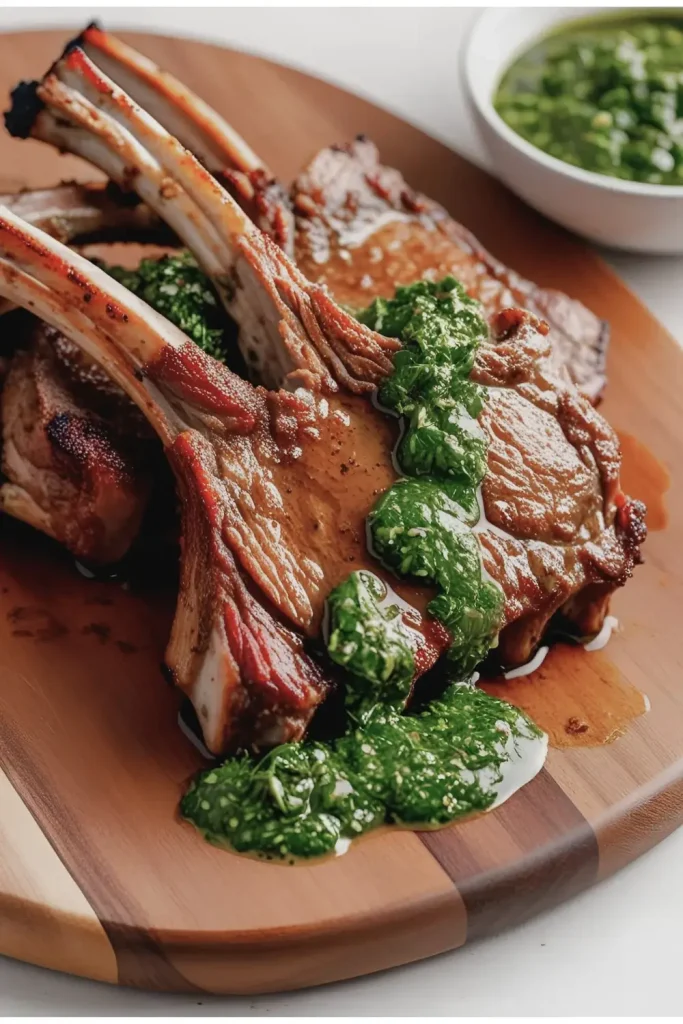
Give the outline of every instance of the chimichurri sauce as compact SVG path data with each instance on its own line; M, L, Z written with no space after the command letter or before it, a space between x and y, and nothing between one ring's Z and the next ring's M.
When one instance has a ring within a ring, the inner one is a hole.
M467 814L491 808L505 784L508 773L524 763L526 782L544 763L546 737L521 711L466 684L452 684L443 697L418 715L403 714L392 705L379 704L351 724L345 736L331 744L309 742L282 744L257 762L245 755L199 775L182 801L182 811L213 843L224 844L240 852L254 852L276 859L306 858L344 851L349 841L384 823L440 826Z
M423 282L398 289L393 300L376 299L360 318L380 333L400 338L404 347L394 356L394 371L379 389L379 404L404 417L405 431L395 457L404 478L381 496L368 520L374 554L397 575L435 584L439 592L427 610L447 627L453 638L449 654L460 679L467 678L493 645L501 624L504 597L498 585L484 576L478 541L472 530L481 516L476 493L486 473L487 440L477 421L485 399L485 389L469 379L479 345L489 332L480 304L469 297L462 286L451 277L436 284Z
M576 22L541 40L511 66L501 81L494 105L507 124L530 143L551 155L580 168L618 178L652 184L683 185L683 18L667 15L646 18L635 16Z
M225 334L225 320L211 282L188 251L153 259L144 258L134 270L121 266L102 264L104 269L114 278L177 326L201 348L216 359L224 361L229 352Z
M210 841L264 857L291 860L344 851L352 839L385 823L439 827L473 812L486 810L535 775L544 761L547 738L523 712L476 689L469 681L474 668L496 641L501 622L503 599L499 586L484 575L477 538L472 530L480 515L477 492L486 471L486 438L477 423L486 392L469 379L477 348L488 332L480 307L454 279L434 284L424 282L398 289L394 300L378 299L358 317L376 330L401 339L404 347L394 358L394 371L379 390L379 403L404 418L405 429L395 458L405 477L382 495L367 521L375 555L398 575L433 583L439 591L428 610L445 624L453 638L449 653L452 681L442 696L417 713L405 712L415 673L416 636L378 577L367 571L354 572L329 595L326 646L331 659L345 669L344 735L328 743L308 741L280 745L259 760L245 754L199 775L184 798L180 809Z

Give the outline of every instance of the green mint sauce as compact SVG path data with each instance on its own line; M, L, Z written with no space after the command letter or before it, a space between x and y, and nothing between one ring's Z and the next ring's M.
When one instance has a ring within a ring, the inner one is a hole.
M513 63L502 79L494 101L496 109L505 122L530 143L554 157L586 170L626 180L654 184L683 185L683 19L674 12L654 13L644 20L641 12L628 15L618 15L572 21L541 40Z
M487 440L477 421L485 399L485 389L469 379L478 347L489 334L481 307L454 278L447 278L438 283L422 282L398 289L393 300L376 299L360 318L369 326L385 335L400 338L404 347L394 356L394 372L379 389L379 404L403 417L405 429L395 456L404 478L386 491L368 517L373 553L397 575L435 585L439 593L427 608L452 634L449 656L460 679L467 678L496 642L503 611L503 595L499 586L484 574L478 540L472 530L481 516L477 493L487 469Z
M108 274L146 302L179 328L210 356L225 362L228 351L225 339L225 323L220 305L210 280L199 267L190 253L184 251L177 254L164 256L157 259L143 259L137 268L132 270L120 266L101 264Z

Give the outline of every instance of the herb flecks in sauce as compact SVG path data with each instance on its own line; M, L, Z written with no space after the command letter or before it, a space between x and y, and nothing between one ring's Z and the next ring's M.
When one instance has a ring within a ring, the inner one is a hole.
M665 16L646 19L633 17L571 24L540 41L512 65L503 78L495 99L496 109L509 126L533 145L553 156L583 169L623 179L655 184L683 185L683 20Z
M155 259L143 259L135 270L113 265L104 265L104 269L114 278L177 326L201 348L216 359L224 360L226 356L223 315L210 280L199 267L189 253L182 252Z
M413 576L438 585L439 593L428 605L428 612L443 623L451 634L452 640L448 655L462 677L470 674L495 643L500 626L503 597L498 584L483 577L479 543L464 513L463 506L456 501L435 481L407 480L394 486L382 497L370 519L374 548L379 557L399 575Z
M478 542L472 528L479 519L478 489L486 471L486 438L476 423L486 392L469 379L478 346L488 331L480 308L453 278L434 284L424 282L398 290L394 300L377 300L359 317L378 331L401 338L404 348L394 357L395 370L380 389L379 403L407 420L396 458L404 478L381 496L368 521L375 554L398 575L436 584L439 591L428 610L449 628L452 638L450 656L455 680L440 698L418 713L405 712L415 673L415 633L382 581L367 571L354 572L328 596L327 652L345 671L345 733L329 743L307 741L281 745L259 760L246 755L203 773L186 793L181 810L212 842L270 858L289 859L343 852L352 839L384 823L436 827L487 809L533 777L543 764L548 739L523 712L463 682L493 644L500 626L503 600L499 586L484 576Z
M521 711L466 684L452 684L442 698L417 715L403 714L392 705L378 704L363 715L363 723L332 744L306 742L281 745L258 762L246 757L232 760L199 776L182 801L182 811L210 841L274 858L310 857L343 851L350 840L384 823L439 827L468 814L489 809L503 793L507 782L513 791L519 783L509 775L520 768L527 782L543 764L546 736Z
M394 485L380 499L368 518L374 553L400 577L413 577L438 586L439 593L427 610L450 630L453 639L449 655L465 679L495 642L501 622L503 599L499 585L484 576L478 540L472 531L480 516L477 492L486 472L487 440L477 421L485 399L485 390L469 379L477 349L489 332L481 308L452 277L435 284L424 282L398 289L394 300L377 299L360 317L375 330L401 339L403 347L394 358L394 372L380 388L379 401L384 407L406 417L406 428L397 452L398 466L407 478Z
M332 660L352 673L360 681L347 689L347 702L358 714L367 704L371 707L380 701L401 706L409 696L415 665L411 632L403 620L402 609L387 600L387 588L377 576L365 571L358 571L353 573L331 593L328 602L330 625L327 649Z

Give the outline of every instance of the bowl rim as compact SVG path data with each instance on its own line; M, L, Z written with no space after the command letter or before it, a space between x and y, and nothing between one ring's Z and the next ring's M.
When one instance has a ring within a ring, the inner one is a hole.
M470 29L466 40L463 65L466 89L470 100L479 115L496 134L527 158L566 178L622 195L657 198L683 198L683 185L668 185L633 182L578 168L546 153L529 142L512 129L497 112L489 94L484 100L473 84L475 58L490 25L496 18L509 13L510 8L488 7L482 10ZM580 18L558 18L558 24L569 23ZM528 43L538 38L538 34L529 32ZM604 8L608 14L612 8ZM650 9L642 8L644 14Z

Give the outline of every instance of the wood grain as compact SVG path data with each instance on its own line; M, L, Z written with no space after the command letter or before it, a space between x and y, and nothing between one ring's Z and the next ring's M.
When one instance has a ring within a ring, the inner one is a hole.
M6 776L0 771L0 953L7 954L57 970L74 971L98 980L114 982L119 978L115 954L95 913Z
M646 549L647 563L614 603L623 628L602 657L623 683L647 693L652 707L613 745L552 750L543 774L496 812L438 833L385 832L367 837L344 858L292 869L217 852L177 819L175 806L186 780L201 763L197 751L177 732L177 695L162 681L159 666L170 620L172 595L150 591L144 599L114 583L86 582L54 545L4 521L0 527L0 768L0 951L64 970L146 987L224 992L254 992L293 988L370 972L459 946L468 937L490 934L574 893L628 862L683 820L683 636L677 619L683 593L683 478L679 439L683 431L683 355L674 341L594 254L518 202L498 183L419 131L337 88L261 60L198 43L133 35L132 43L181 77L226 116L285 181L320 147L365 132L378 143L384 161L400 168L410 183L444 204L498 257L543 286L559 288L581 299L613 325L606 416L664 462L671 488ZM51 184L61 178L93 176L91 168L39 145L0 137L0 189ZM0 87L43 72L64 43L67 33L28 33L0 38ZM568 685L560 670L550 669L544 687Z

